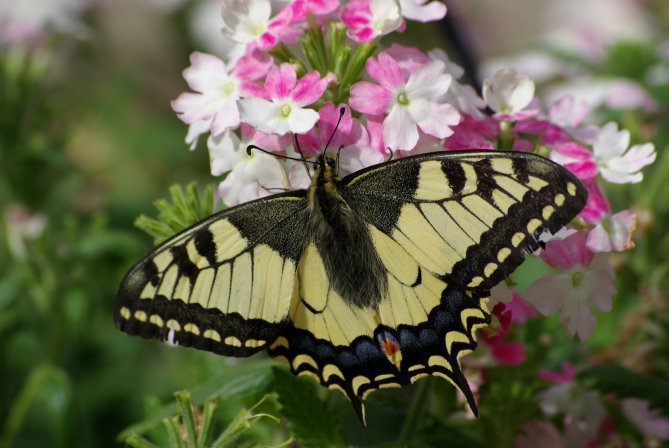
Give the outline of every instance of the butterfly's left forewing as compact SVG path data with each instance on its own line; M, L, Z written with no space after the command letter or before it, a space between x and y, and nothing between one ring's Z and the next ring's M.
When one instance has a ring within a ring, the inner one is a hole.
M296 269L307 226L305 191L273 196L244 204L218 213L175 236L161 245L129 271L120 287L114 317L119 328L124 332L227 355L248 356L273 342L285 326L296 288Z

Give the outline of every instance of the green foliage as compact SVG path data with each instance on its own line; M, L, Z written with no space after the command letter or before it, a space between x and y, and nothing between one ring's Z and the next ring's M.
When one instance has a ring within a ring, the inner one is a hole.
M214 430L215 424L214 417L219 404L219 399L208 401L204 403L202 410L195 407L190 398L190 393L184 391L175 393L178 415L171 417L162 420L169 441L168 446L172 448L230 448L240 446L240 439L245 431L251 428L255 422L264 417L271 419L278 423L278 419L268 414L254 413L255 408L261 405L266 397L262 399L251 408L240 411L236 416L216 438ZM136 434L132 434L123 440L129 446L136 448L144 448L156 446L146 439Z
M135 225L153 237L155 245L203 219L213 213L213 185L209 185L199 194L197 185L193 182L184 188L179 185L174 185L169 188L170 200L162 199L154 201L154 206L158 211L157 218L151 218L141 214L135 221Z
M324 402L319 399L314 382L301 378L295 377L285 369L276 367L272 369L275 381L275 387L281 407L281 413L288 421L290 431L300 446L305 448L314 447L344 447L344 441L340 430L328 411Z
M627 397L645 399L650 403L651 407L661 410L663 414L669 415L669 382L665 379L637 373L631 371L621 366L613 365L607 365L605 366L594 366L587 369L579 374L579 378L585 386L591 389L597 390L603 393L615 393L618 397L623 398Z

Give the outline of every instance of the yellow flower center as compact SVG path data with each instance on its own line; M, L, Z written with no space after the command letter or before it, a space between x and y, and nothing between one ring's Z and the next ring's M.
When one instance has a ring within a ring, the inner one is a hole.
M287 118L290 116L292 109L290 105L286 104L284 104L283 106L282 104L280 111L281 115L283 118Z
M582 282L584 277L584 273L580 271L576 271L572 276L572 285L574 288L578 288L581 283Z
M398 94L396 98L397 103L403 106L408 106L410 102L409 98L408 97L405 92L402 92Z

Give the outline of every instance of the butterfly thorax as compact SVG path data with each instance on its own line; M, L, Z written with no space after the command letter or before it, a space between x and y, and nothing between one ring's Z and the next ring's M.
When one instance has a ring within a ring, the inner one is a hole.
M346 302L361 308L366 307L377 307L387 290L386 271L374 248L366 222L356 211L351 208L342 194L340 180L337 175L335 159L323 153L319 158L308 194L311 234L322 259L332 287Z

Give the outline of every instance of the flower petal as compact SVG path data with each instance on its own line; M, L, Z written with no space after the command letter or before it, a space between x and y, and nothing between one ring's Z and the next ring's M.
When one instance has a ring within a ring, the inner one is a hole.
M430 110L428 115L417 123L422 131L430 135L440 138L445 138L453 134L451 127L457 125L460 121L461 117L454 107L449 104L445 104L434 102L430 103Z
M264 86L266 91L272 99L284 99L289 97L296 85L297 78L295 70L290 64L285 63L277 67L272 68L269 72Z
M410 98L418 97L437 101L445 95L450 85L452 79L451 75L445 72L446 67L444 63L438 60L434 60L421 67L411 74L406 83L405 90Z
M321 78L319 73L316 70L308 73L297 81L297 84L290 96L295 103L301 106L305 106L315 102L321 97L327 86L327 81L325 78Z
M407 109L400 106L393 106L389 114L385 119L383 123L383 138L385 145L395 150L404 150L408 151L414 148L418 140L418 130L416 124L411 117Z
M369 58L366 63L366 69L369 75L380 85L384 88L391 91L404 84L405 80L399 65L395 60L386 53L380 53L377 58Z
M370 115L379 115L386 112L392 100L392 95L390 91L378 85L366 81L362 81L355 84L351 87L351 95L349 103L352 108L359 112Z

